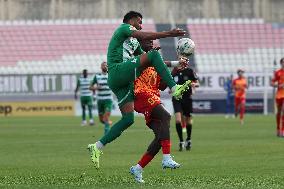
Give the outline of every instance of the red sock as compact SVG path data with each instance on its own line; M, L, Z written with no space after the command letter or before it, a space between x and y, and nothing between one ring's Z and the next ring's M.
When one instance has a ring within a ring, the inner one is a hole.
M235 111L235 115L237 115L239 112L239 105L240 105L237 99L235 97L235 106L234 107Z
M146 152L142 157L138 163L143 169L154 157Z
M277 127L277 131L281 130L280 129L280 117L281 115L277 113L276 116Z
M284 130L284 115L282 115L281 120L282 118L281 125L279 123L279 128L280 126L279 130L282 130L283 133Z
M241 104L240 111L240 119L242 120L244 116L245 110L245 106L244 105L242 106Z
M170 154L171 148L171 144L170 140L162 140L161 142L162 150L163 154Z
M186 125L183 121L182 126L182 128L186 128Z

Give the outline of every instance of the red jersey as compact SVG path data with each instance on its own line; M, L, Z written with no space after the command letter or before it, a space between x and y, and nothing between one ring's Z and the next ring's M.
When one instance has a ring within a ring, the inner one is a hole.
M245 78L243 76L242 78L238 78L233 80L233 87L235 91L235 97L238 98L244 98L246 97L246 93L247 83Z
M155 107L160 104L161 104L159 87L161 79L153 67L148 67L148 68L144 70L140 76L134 81L134 93L135 97L134 102L134 107L135 111L139 112L144 114L147 125L151 120L151 113L154 107Z
M283 98L284 98L284 87L283 89L284 85L284 70L282 69L277 70L274 74L274 78L273 76L272 82L275 83L277 82L278 86L276 95L276 99ZM279 87L282 85L283 85L283 87Z
M135 95L139 93L150 93L159 97L160 97L160 94L159 87L161 79L160 77L155 70L154 67L147 67L142 73L134 82L134 93Z

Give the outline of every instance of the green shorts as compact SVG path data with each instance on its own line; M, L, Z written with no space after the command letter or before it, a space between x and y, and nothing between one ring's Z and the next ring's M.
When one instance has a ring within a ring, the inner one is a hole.
M97 100L98 111L99 115L102 115L106 113L107 112L111 112L112 108L112 101L111 99L107 99L105 100Z
M82 96L80 97L81 105L82 107L86 105L89 106L93 106L93 97L91 96Z
M124 62L115 64L110 67L109 66L108 77L108 84L111 89L116 96L118 100L118 104L121 108L125 103L134 101L134 81L141 73L140 69L136 69L140 66L140 56L137 56L133 58Z

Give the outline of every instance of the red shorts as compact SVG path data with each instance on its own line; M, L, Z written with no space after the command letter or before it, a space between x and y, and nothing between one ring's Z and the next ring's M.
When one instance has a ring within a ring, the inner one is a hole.
M236 107L241 104L245 104L246 99L241 97L242 98L236 97L235 98L235 105Z
M134 106L134 108L136 112L144 114L145 120L147 125L151 120L151 113L154 107L155 107L160 104L161 104L160 97L156 95L154 95L150 93L139 93L135 95Z
M282 107L284 102L284 98L278 98L277 100L276 98L276 103L278 108L281 108Z

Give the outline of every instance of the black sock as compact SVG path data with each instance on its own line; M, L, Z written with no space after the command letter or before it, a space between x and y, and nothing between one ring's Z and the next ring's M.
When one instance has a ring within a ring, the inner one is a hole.
M191 140L192 126L192 124L187 124L186 129L187 127L187 140Z
M183 136L181 123L176 123L176 129L180 142L183 142Z

